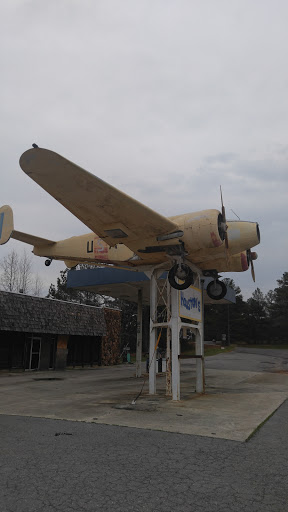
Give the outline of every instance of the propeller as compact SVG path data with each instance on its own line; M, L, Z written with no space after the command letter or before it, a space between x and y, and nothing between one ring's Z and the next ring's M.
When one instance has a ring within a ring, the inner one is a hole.
M225 208L224 206L222 192L222 187L220 184L220 190L221 200L222 212L221 210L222 216L222 225L224 233L225 249L225 254L227 267L229 268L229 261L230 263L229 253L228 249L229 249L228 235L227 230L228 232L228 227L227 225Z
M220 184L221 205L222 207L222 223L224 232L225 248L227 249L229 248L228 239L228 234L227 232L228 228L226 219L226 215L225 208L223 203L222 188Z
M257 253L255 252L251 252L251 249L248 249L247 252L247 258L249 266L251 263L251 273L253 281L255 282L255 274L254 265L253 261L257 259L258 257Z

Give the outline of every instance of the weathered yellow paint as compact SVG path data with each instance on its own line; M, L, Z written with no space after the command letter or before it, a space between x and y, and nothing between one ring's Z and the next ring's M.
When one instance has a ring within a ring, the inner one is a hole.
M228 253L229 257L236 255L259 244L260 240L258 225L256 222L236 221L227 221L228 231L229 248ZM216 260L223 259L227 260L226 255L225 245L224 242L221 246L212 248L204 248L197 251L191 251L187 258L195 263L200 265L200 268L208 268L206 265L202 266L202 262L207 262L212 260ZM231 261L236 261L232 259Z
M139 240L150 237L154 239L159 235L175 231L178 228L176 224L110 185L54 152L44 149L37 148L26 151L20 158L20 165L24 172L79 219L89 228L111 246L123 241L133 251L138 248ZM120 223L123 232L128 236L124 239L111 237L107 232L118 227Z
M113 247L111 247L93 233L70 238L65 240L56 242L52 245L35 245L33 251L36 256L42 256L53 259L92 263L97 262L111 263L128 261L135 254L128 248L120 243Z
M223 242L220 237L218 231L218 219L220 212L217 210L205 210L181 215L169 218L175 222L184 233L184 235L181 240L183 241L188 252L195 252L200 249L210 249L221 246Z
M214 268L219 272L231 272L229 271L238 272L242 272L248 269L249 265L248 264L246 252L241 252L241 253L227 257L222 257L215 259L211 259L204 262L201 262L199 266L203 270L210 270Z
M225 251L225 245L219 236L219 211L214 209L180 215L166 218L130 197L59 155L46 149L35 148L27 151L20 157L20 164L24 172L28 175L93 231L85 235L77 236L56 242L14 230L12 209L8 206L0 208L0 244L8 240L10 236L16 239L34 245L34 255L65 261L69 268L80 262L92 264L109 264L128 267L153 266L164 263L170 269L173 260L166 250L161 252L160 248L170 246L169 252L173 255L173 246L183 247L186 259L204 270L215 269L219 271L244 271L247 266L246 250L252 248L260 242L258 224L253 222L227 221L228 230L229 250ZM163 240L163 236L173 234L168 240Z

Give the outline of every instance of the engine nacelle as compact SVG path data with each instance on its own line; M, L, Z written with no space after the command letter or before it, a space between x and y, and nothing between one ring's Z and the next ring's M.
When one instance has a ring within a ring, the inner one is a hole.
M186 251L194 253L199 250L204 249L209 249L219 247L223 244L225 233L225 227L223 224L223 219L221 213L217 210L205 210L197 212L173 217L169 218L179 225L184 234L181 239L184 243Z
M190 259L193 263L198 264L202 269L205 262L205 269L212 268L217 268L218 263L218 259L226 262L228 256L233 262L232 258L247 250L252 248L260 243L260 231L258 223L254 222L229 220L227 223L228 250L226 251L224 242L219 247L209 248L202 247L197 251L191 251L192 255ZM220 235L221 233L221 226L220 228Z
M250 259L249 255L246 250L242 252L231 256L227 259L223 257L208 261L202 262L200 266L202 270L210 270L214 269L220 272L242 272L248 270L250 263ZM257 253L251 253L253 261L257 258Z
M260 231L258 223L254 222L244 221L234 221L229 220L227 223L228 228L227 232L229 244L229 249L234 255L251 248L259 244L260 242Z

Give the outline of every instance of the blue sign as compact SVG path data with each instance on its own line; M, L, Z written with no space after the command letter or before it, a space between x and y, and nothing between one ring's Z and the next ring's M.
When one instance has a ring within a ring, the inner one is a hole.
M202 318L202 303L201 290L192 286L186 289L179 292L179 316L185 318L196 321L201 322Z

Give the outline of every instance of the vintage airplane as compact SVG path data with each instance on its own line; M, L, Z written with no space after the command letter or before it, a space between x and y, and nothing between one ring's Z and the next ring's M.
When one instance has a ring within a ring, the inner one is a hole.
M195 271L200 269L203 275L214 277L206 291L212 299L219 300L226 294L226 286L219 278L219 272L242 272L251 267L252 276L255 281L253 261L258 255L250 249L261 242L258 222L227 221L221 193L222 212L215 209L200 211L167 218L159 214L56 153L33 144L33 148L23 153L20 159L20 165L23 171L93 231L87 235L77 236L56 242L14 230L12 209L8 206L0 207L0 244L6 243L11 237L34 246L33 253L38 256L46 257L45 265L49 266L52 260L63 260L68 268L73 268L79 263L106 265L144 271L156 267L169 270L168 277L171 286L177 289L184 289L193 284Z

